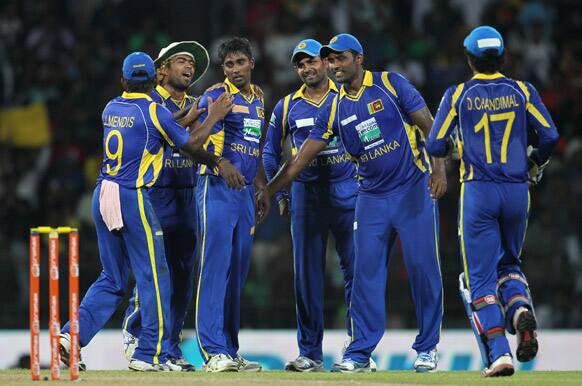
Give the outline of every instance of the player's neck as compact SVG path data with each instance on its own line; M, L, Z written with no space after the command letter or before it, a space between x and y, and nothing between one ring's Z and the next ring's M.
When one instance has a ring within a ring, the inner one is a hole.
M239 90L242 95L247 99L251 97L252 95L251 85L250 82L240 88Z
M171 99L177 102L180 102L185 98L186 94L185 90L179 90L173 87L169 84L165 84L162 86L170 95Z
M315 101L320 101L323 96L328 92L329 88L329 81L326 76L321 82L314 86L310 86L306 85L305 92L305 96L309 99Z
M344 88L347 93L351 95L355 95L359 91L363 84L364 72L363 68L360 67L357 71L355 77L349 82L344 85Z

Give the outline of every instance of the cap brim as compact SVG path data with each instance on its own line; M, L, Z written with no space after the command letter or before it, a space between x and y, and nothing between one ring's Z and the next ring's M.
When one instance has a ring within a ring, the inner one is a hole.
M328 45L326 45L321 47L319 54L322 59L327 57L329 54L333 52L336 53L347 51L349 49L343 50L338 50L334 49Z
M156 68L158 68L168 59L177 53L184 52L190 53L194 57L195 63L195 71L194 76L190 84L190 86L200 79L206 72L209 66L209 55L207 50L202 45L195 41L185 41L177 44L162 55L154 60Z
M319 56L319 53L315 54L306 50L298 50L292 55L291 59L291 63L294 63L297 56L303 54L313 58L314 57Z

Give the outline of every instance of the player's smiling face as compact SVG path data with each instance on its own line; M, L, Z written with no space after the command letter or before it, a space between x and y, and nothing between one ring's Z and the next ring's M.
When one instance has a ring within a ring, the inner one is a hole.
M303 58L299 58L294 64L294 68L300 79L309 87L315 87L325 80L326 72L325 65L319 56L313 57L305 55Z
M231 83L233 83L238 89L242 89L249 85L251 80L251 72L254 67L254 59L247 57L244 53L238 52L233 52L226 55L223 64L223 70L225 75Z
M328 66L338 82L343 84L350 83L354 78L356 76L358 65L361 64L358 59L361 55L355 55L349 51L344 51L342 52L332 52L326 57Z
M178 90L185 91L191 83L195 73L195 61L190 55L177 55L170 59L169 64L162 69L162 74L167 77L167 83L174 88ZM166 73L164 75L164 69Z

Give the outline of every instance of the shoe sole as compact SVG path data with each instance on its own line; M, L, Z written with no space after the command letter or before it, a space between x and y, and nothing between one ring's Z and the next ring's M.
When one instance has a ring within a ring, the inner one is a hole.
M292 365L286 365L285 367L285 371L294 372L322 372L324 371L323 367L312 367L305 369L298 368Z
M245 369L239 368L238 371L241 372L246 372L253 373L260 372L262 371L262 367L258 368L250 369Z
M128 365L128 369L135 372L156 372L159 370L153 369L139 369L133 368L129 366Z
M516 357L519 362L527 362L532 360L537 354L539 348L538 344L536 331L537 327L537 323L533 314L531 311L524 311L519 317L516 328L517 332L519 335L519 343L516 352Z
M483 377L494 377L511 376L513 375L515 371L513 365L508 364L504 364L502 365L498 365L495 369L490 372L486 374L483 374Z
M433 373L437 371L437 369L431 369L420 367L414 369L418 373Z

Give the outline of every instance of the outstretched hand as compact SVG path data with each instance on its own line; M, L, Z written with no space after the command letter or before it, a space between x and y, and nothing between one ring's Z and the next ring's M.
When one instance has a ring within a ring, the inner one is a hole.
M174 116L179 124L185 127L190 127L206 109L204 108L198 108L199 97L197 98L189 109L182 110ZM187 112L184 114L185 110Z
M233 105L233 99L232 94L224 92L217 99L217 100L213 102L212 98L208 96L208 112L209 116L212 116L218 120L222 120L232 109Z

